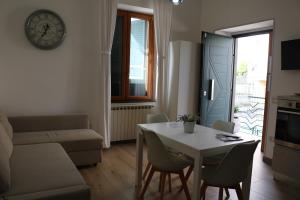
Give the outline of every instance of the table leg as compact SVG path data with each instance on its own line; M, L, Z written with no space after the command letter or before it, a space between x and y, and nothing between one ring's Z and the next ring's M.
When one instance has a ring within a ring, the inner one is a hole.
M252 160L249 167L247 176L245 180L243 181L242 186L242 191L244 199L245 200L249 200L250 198L251 181L252 176L252 172L253 160Z
M193 185L192 196L192 200L199 200L200 198L200 190L202 175L202 164L203 158L201 154L199 154L195 157L194 162L194 170Z
M142 185L142 178L143 160L143 138L144 138L143 134L140 129L137 134L136 152L136 176L135 187L135 191L136 199L138 199L141 191Z

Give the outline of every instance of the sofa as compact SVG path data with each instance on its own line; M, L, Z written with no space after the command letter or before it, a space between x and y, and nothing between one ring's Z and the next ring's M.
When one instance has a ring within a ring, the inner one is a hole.
M102 161L102 147L103 137L93 130L89 128L89 123L88 116L83 114L75 114L71 115L43 116L27 116L13 117L7 118L12 126L14 131L13 144L16 145L39 144L46 143L60 143L64 149L76 166L94 165Z
M87 116L81 115L59 116L37 117L18 117L8 118L2 113L0 113L0 200L39 200L43 199L48 200L90 200L90 189L84 180L74 164L82 165L89 164L101 161L101 149L102 137L93 131L88 129ZM88 156L90 152L95 152L97 149L98 153L91 154L92 158L82 158Z

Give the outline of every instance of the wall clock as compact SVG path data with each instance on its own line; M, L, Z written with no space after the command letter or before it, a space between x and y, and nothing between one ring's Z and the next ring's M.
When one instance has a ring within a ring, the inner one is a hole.
M43 10L38 10L32 13L27 19L25 25L25 32L27 37L31 44L32 44L38 48L46 50L50 50L55 48L59 46L63 41L65 37L66 33L66 28L64 23L60 16L53 12L49 10L47 10L41 9Z

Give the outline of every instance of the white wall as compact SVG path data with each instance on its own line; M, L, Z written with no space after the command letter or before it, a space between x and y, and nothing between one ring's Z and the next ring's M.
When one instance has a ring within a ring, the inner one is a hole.
M179 40L191 41L195 42L200 41L201 35L200 21L199 18L200 12L201 0L185 0L183 4L178 6L173 6L172 26L171 29L171 39L172 41ZM119 0L119 3L142 7L147 8L152 8L153 10L153 1L155 0ZM168 1L170 0L165 0Z
M153 0L119 0L119 3L124 4L136 6L140 7L149 8L153 8Z
M92 48L94 48L91 37L95 27L91 25L92 12L94 5L94 1L70 0L21 0L0 0L0 105L0 109L4 111L9 115L27 115L84 112L88 111L90 83L89 79L91 67L96 62L91 55ZM59 14L65 22L67 29L67 35L65 40L62 45L56 49L48 51L39 50L31 45L25 36L24 29L24 23L29 14L36 10L41 8L53 10Z
M97 0L82 1L84 0L21 0L0 0L0 100L0 109L10 115L42 115L63 113L84 112L89 112L92 99L93 81L94 70L98 63L97 50L97 45L99 41L97 33L100 29L97 25ZM24 29L24 23L29 14L40 8L53 10L59 14L65 22L67 27L67 37L61 46L56 49L48 51L39 50L31 45L25 36ZM193 7L193 2L200 4L198 0L188 0L183 6L174 7L172 31L172 38L178 40L195 40L199 38L192 30L196 27L195 22L189 21L190 16L195 16L197 12L189 12ZM119 0L120 3L149 8L153 8L153 0Z
M216 30L262 21L270 19L274 19L275 23L273 51L273 64L272 75L273 73L271 92L271 99L275 98L279 95L292 94L300 91L300 71L281 71L281 55L280 57L281 49L281 41L291 39L300 38L300 25L297 21L300 17L300 0L288 0L284 1L280 0L229 0L225 1L213 0L202 0L201 11L198 16L198 20L201 20L201 29L207 31L212 32ZM265 156L272 158L273 152L273 142L271 138L274 137L276 113L276 104L271 102L269 112L269 119L267 125L267 139Z
M201 22L200 18L201 8L201 0L184 0L183 4L176 6L173 7L172 27L171 32L171 40L175 41L176 40L182 40L195 42L199 42L201 38Z

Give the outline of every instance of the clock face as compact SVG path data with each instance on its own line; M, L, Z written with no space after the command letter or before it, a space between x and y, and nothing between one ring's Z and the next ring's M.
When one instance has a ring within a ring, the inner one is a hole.
M66 31L66 28L64 23L62 19L55 13L51 11L47 10L38 10L34 12L27 18L25 25L25 32L28 39L33 45L41 49L49 50L57 47L61 44L64 39Z

